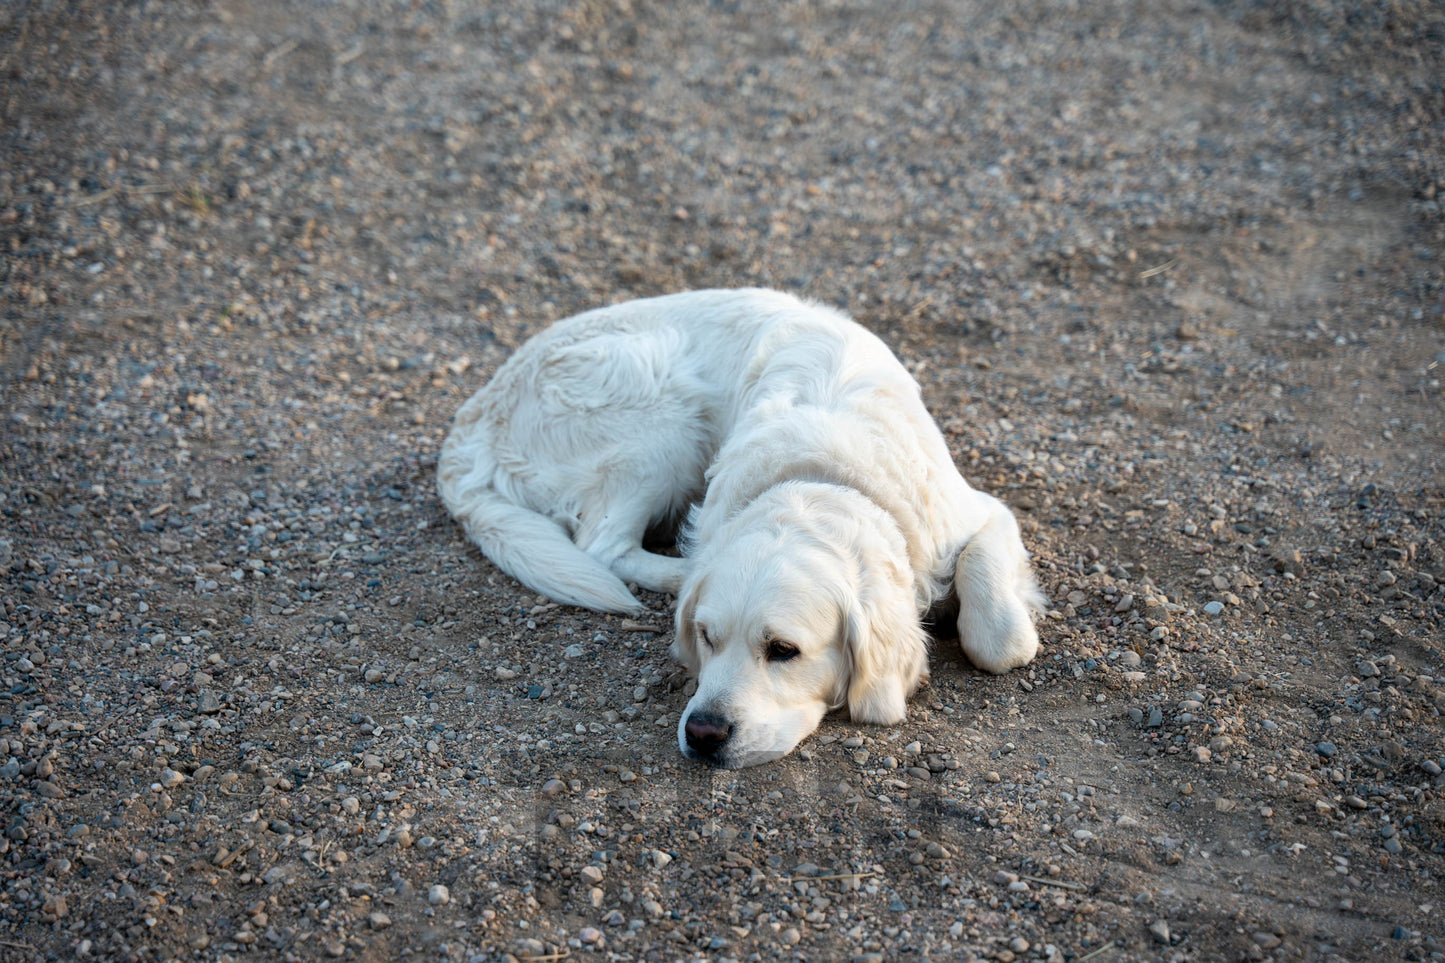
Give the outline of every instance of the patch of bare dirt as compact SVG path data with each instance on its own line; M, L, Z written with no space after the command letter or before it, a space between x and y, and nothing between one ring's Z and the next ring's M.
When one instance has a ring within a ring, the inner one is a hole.
M1444 361L1445 20L1433 4L1291 5L650 4L252 3L27 3L0 8L0 669L0 956L9 959L447 958L1148 960L1437 958L1445 871L1441 366ZM967 478L1017 507L1051 601L1037 662L1002 679L979 675L945 642L905 725L884 730L833 719L789 759L741 773L694 768L673 744L688 682L666 658L669 629L561 608L527 594L470 549L433 494L434 455L454 410L525 337L567 313L630 297L709 286L780 286L843 307L887 339L915 372Z

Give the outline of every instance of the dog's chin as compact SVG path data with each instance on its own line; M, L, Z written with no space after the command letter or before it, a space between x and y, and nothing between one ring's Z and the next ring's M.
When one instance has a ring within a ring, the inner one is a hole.
M774 761L788 754L793 747L779 750L775 749L761 750L742 750L735 752L726 752L714 755L703 755L696 752L689 747L683 746L682 751L684 756L691 761L713 768L726 769L741 769L759 765Z

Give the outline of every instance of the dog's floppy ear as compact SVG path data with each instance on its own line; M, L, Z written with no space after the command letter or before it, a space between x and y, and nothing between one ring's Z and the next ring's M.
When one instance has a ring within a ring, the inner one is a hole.
M707 578L703 577L692 583L685 585L679 601L675 622L674 640L670 649L670 653L674 659L685 667L691 675L697 675L700 670L700 660L698 655L696 634L695 615L698 597Z
M844 643L849 672L846 682L846 702L851 718L856 721L884 725L901 723L906 716L906 702L927 674L927 638L914 608L912 594L889 584L882 598L863 600L850 605L844 621Z

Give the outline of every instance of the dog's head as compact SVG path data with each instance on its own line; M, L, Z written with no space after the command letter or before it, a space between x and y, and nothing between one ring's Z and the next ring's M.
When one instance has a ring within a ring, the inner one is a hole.
M851 489L814 483L791 483L768 490L698 547L693 570L679 597L673 655L698 678L698 688L679 721L678 744L687 757L729 768L754 765L783 756L813 731L829 709L846 707L854 720L890 725L904 719L907 700L926 672L926 640L918 616L913 578L898 528L878 506Z

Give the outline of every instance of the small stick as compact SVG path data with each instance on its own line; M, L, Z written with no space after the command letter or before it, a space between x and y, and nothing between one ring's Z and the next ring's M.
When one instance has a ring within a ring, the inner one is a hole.
M792 882L814 880L827 881L853 879L862 879L880 875L874 872L860 873L832 874L816 876L790 877L776 877L779 881Z
M1085 889L1083 885L1072 882L1023 875L1020 878L1027 881L1073 891L1081 891Z
M1084 963L1109 950L1116 948L1113 943L1109 943L1092 952L1085 956L1080 958L1080 963Z
M1175 266L1178 262L1178 258L1172 258L1161 264L1142 271L1138 275L1139 280L1146 279L1165 272Z
M176 189L174 185L155 184L132 187L123 186L108 188L96 194L87 196L76 201L73 206L80 207L102 202L109 199L119 193L126 194L157 194L170 192Z
M263 58L263 66L268 69L278 60L284 57L298 47L298 42L295 40L288 40L266 54Z
M102 202L115 195L117 191L115 188L108 188L98 193L82 198L76 201L74 206L79 207Z
M365 51L364 45L359 41L350 48L335 55L333 61L336 66L343 66L361 56Z

